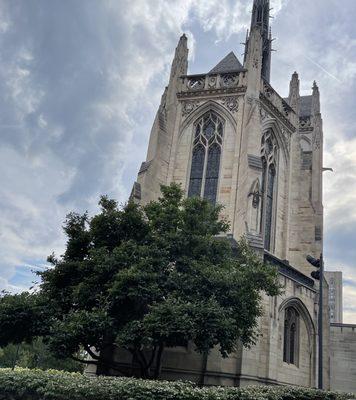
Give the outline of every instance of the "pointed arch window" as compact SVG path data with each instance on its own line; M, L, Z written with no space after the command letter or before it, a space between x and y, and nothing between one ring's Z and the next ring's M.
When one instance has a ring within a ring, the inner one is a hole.
M283 355L283 361L289 364L293 364L298 366L299 360L299 323L300 317L298 312L294 307L290 307L285 310L284 332Z
M192 158L188 197L200 196L205 198L214 204L216 203L218 186L219 174L221 155L221 149L223 137L224 125L220 117L211 110L196 122L195 127L195 133Z
M262 200L261 225L261 232L264 238L264 245L266 250L272 251L274 246L274 215L275 193L275 188L277 164L278 147L272 132L270 129L263 136L261 150L263 171L262 172L262 194L261 192Z

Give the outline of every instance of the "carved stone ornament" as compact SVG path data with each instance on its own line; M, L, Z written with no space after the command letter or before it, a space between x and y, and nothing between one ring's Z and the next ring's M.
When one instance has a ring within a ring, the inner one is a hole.
M282 100L282 105L284 113L285 116L288 117L291 110L291 108L288 104L287 102L283 101Z
M262 122L266 120L266 119L270 119L273 117L262 107L260 107L260 112L261 120Z
M301 117L300 120L300 127L303 128L307 128L311 127L311 117L309 116L305 117Z
M217 77L215 76L210 76L208 82L209 88L215 88L217 83Z
M186 117L198 108L201 102L192 100L193 101L187 101L183 102L182 113L183 116Z
M299 122L299 128L300 132L310 132L314 130L314 129L312 125L311 117L309 116L305 116L307 117L300 117Z
M282 128L282 133L286 143L288 150L290 146L290 135L288 131L284 128Z
M261 194L260 195L259 191L254 191L256 192L252 193L252 205L254 209L257 209L259 206Z
M239 107L238 99L235 95L234 97L226 97L222 100L222 104L231 112L237 112Z
M221 75L221 86L225 88L233 87L237 86L238 82L238 78L239 78L238 74L234 73L229 73L231 74L225 74Z
M188 89L193 90L203 90L204 88L205 81L205 77L190 77L188 80Z
M253 97L248 96L247 99L247 103L252 106L254 104L255 100Z
M321 146L321 138L320 133L317 129L315 132L315 134L313 140L313 144L314 150L319 150Z
M273 94L273 90L269 85L265 83L264 86L263 90L264 94L267 98L271 98L272 94Z

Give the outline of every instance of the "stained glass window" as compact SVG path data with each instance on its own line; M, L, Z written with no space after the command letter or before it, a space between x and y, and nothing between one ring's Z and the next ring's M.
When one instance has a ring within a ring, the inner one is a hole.
M218 182L220 161L220 156L221 152L220 145L215 143L208 149L208 155L207 168L205 182L204 197L212 203L215 204L216 202Z
M299 314L294 307L290 307L285 310L284 332L283 355L283 361L287 363L296 365L298 364L299 342Z
M202 196L214 204L216 203L217 197L221 153L221 149L223 134L223 121L213 112L208 112L196 123L195 128L194 144L192 158L191 170L188 196Z
M290 341L289 358L289 362L292 364L296 363L295 362L295 356L296 332L296 324L294 323L292 323L290 329Z
M264 217L265 199L266 186L267 176L267 165L264 159L262 161L263 164L262 179L261 193L262 201L261 221L260 225L262 231L262 229L264 225Z
M191 175L190 180L189 193L189 197L200 196L203 176L205 156L205 148L200 144L194 148L192 158Z

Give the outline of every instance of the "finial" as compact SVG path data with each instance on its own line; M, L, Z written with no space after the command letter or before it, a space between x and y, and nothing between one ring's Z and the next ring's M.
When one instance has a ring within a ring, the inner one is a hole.
M312 98L313 96L312 105L312 109L314 114L316 114L320 113L320 96L319 89L315 80L313 83L313 89Z

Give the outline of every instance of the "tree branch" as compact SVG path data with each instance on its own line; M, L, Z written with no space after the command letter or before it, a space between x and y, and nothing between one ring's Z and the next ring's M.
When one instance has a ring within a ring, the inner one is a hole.
M139 364L141 372L141 378L146 378L148 370L147 363L143 355L140 350L136 349L132 349L128 348L128 351L132 354L134 358Z
M155 345L152 352L151 358L148 364L148 370L151 367L154 361L156 355L157 345Z
M160 377L162 366L162 356L164 351L165 345L164 343L161 343L159 346L158 352L157 359L156 367L154 375L154 379L158 379Z
M89 346L85 346L85 349L91 357L95 360L99 360L100 358L100 356L96 355L91 349Z

